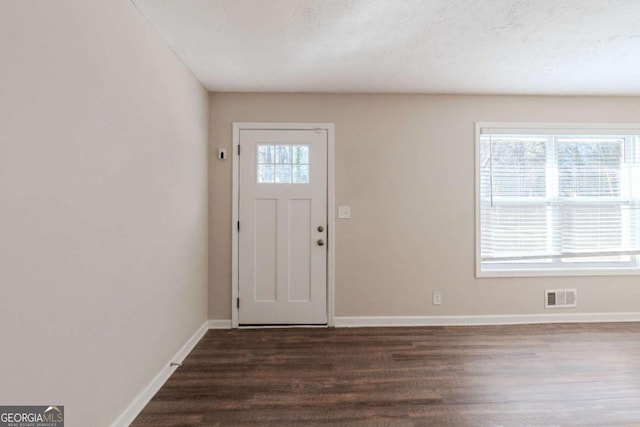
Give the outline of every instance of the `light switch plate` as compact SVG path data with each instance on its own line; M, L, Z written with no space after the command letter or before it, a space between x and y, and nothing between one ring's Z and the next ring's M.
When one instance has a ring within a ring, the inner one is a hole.
M338 218L341 219L347 219L351 218L350 207L351 206L338 206Z

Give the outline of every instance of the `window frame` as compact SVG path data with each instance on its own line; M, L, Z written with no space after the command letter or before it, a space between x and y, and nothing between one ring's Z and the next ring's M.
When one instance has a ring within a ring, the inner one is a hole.
M635 255L635 260L628 262L626 266L621 265L625 262L602 263L596 266L574 264L569 267L556 262L532 263L513 263L506 267L502 266L492 269L483 269L481 254L482 235L481 220L481 160L482 149L481 136L483 132L494 128L502 133L522 133L541 134L545 132L558 135L567 134L579 134L588 135L609 134L640 135L640 124L630 123L562 123L494 122L475 122L475 170L474 174L475 184L475 270L476 278L505 277L538 277L561 276L601 276L640 275L640 255ZM556 146L552 145L555 151Z

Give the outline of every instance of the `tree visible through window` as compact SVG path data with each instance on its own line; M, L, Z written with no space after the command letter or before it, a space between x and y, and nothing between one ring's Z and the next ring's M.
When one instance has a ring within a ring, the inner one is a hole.
M257 183L300 184L305 184L309 183L309 145L275 145L257 144Z

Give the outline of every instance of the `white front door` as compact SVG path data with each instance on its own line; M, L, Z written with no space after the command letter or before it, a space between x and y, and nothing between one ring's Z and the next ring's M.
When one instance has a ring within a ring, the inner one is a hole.
M274 130L240 129L239 182L239 306L238 317L240 325L281 324L327 324L327 158L328 136L326 130Z

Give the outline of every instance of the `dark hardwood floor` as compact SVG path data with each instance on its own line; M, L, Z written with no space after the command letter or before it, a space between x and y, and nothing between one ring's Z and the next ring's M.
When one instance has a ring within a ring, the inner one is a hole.
M133 426L325 425L348 426L533 426L572 425L579 426L640 425L640 323L505 326L324 329L211 330L207 334L134 422Z

